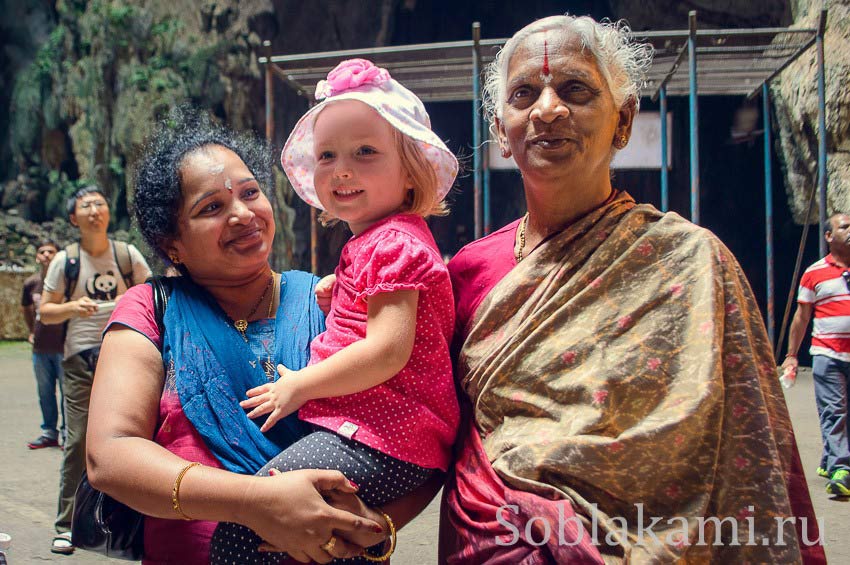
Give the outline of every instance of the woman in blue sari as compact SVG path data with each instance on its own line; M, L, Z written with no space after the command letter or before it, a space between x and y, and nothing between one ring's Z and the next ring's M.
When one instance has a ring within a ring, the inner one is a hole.
M305 432L296 416L285 419L266 435L260 432L261 421L250 421L238 404L246 390L275 379L277 363L299 369L307 364L310 340L324 329L324 318L315 301L316 277L299 271L275 273L268 263L275 231L272 208L264 193L272 181L269 153L262 144L215 125L207 117L184 109L162 125L154 136L136 173L135 215L146 242L183 276L174 278L161 326L156 318L151 285L138 285L123 296L106 329L91 400L87 461L92 485L145 514L145 563L209 563L209 540L218 521L236 522L251 528L267 542L267 548L287 552L294 560L323 562L355 555L388 537L388 527L380 514L362 504L355 495L357 487L336 470L306 470L261 477L251 475ZM418 514L440 485L433 483L385 510L402 524ZM269 554L267 562L278 563L279 555Z

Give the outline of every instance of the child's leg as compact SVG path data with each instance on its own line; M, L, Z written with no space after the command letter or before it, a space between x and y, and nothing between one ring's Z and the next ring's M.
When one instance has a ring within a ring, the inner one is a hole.
M294 444L266 464L256 475L267 476L272 468L283 472L302 469L326 469L339 470L359 487L358 494L368 506L378 506L405 495L424 483L433 471L390 457L371 448L324 430L312 433ZM231 523L222 523L216 528L211 544L211 564L237 563L278 564L285 554L268 554L255 551L262 541L252 530L240 525ZM365 559L334 560L337 563L355 564L368 563Z

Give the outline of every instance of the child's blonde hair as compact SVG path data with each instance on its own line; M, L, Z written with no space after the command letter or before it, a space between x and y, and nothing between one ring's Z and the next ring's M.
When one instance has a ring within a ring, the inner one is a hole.
M412 185L399 212L418 215L424 218L431 216L446 216L450 211L444 200L440 199L438 195L438 180L433 168L414 140L397 129L392 127L393 136L403 169L409 178ZM326 211L321 211L318 217L323 226L332 226L340 220Z

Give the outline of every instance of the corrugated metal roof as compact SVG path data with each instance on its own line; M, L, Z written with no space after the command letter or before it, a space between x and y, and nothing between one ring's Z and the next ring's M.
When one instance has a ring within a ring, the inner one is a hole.
M425 101L464 101L473 99L472 83L474 42L462 41L271 56L274 72L303 96L312 100L315 86L341 60L358 57L371 59L377 65L388 69L393 76ZM759 88L764 81L774 75L815 41L817 29L762 28L758 29L696 30L697 83L699 95L747 95ZM688 62L688 31L634 32L636 39L652 43L656 50L644 95L653 96L666 78L667 96L686 96L689 91ZM480 40L480 54L482 67L491 61L507 39ZM266 63L269 58L261 56L260 63Z

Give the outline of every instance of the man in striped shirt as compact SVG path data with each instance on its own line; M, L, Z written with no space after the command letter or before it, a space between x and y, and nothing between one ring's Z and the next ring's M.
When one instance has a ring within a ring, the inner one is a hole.
M840 496L850 496L850 450L848 443L848 388L850 384L850 215L836 212L829 219L825 233L830 253L807 269L801 279L798 295L798 306L790 328L788 350L782 369L796 373L798 363L796 355L813 312L814 320L810 352L813 357L813 370L815 394L823 441L823 455L817 472L821 476L831 478L826 488L827 493Z

